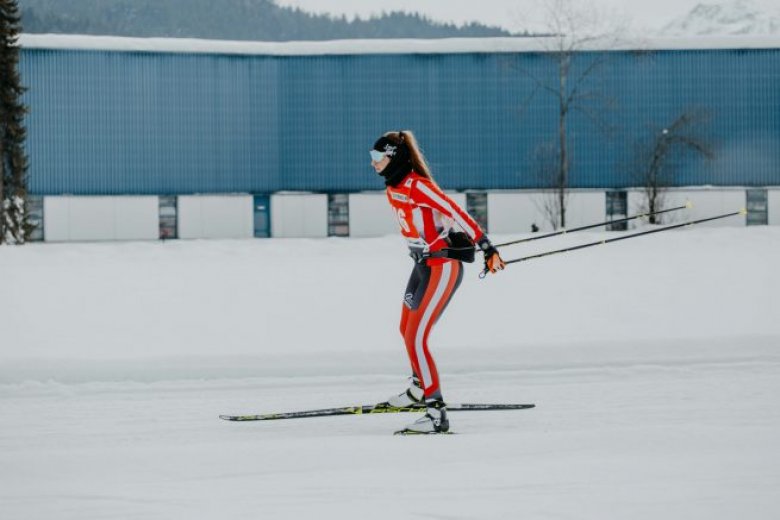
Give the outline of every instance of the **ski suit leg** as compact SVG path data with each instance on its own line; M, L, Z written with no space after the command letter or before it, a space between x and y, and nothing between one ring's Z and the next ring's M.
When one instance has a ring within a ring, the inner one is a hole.
M400 331L401 337L405 339L406 331L410 314L419 307L427 288L431 273L430 268L424 264L416 264L410 276L403 299L400 324ZM409 351L408 354L413 374L419 380L419 367L414 356Z
M428 346L428 337L433 326L438 320L462 280L462 264L457 261L447 261L442 264L430 266L417 263L410 279L405 296L401 322L404 339L411 364L423 387L426 397L441 397L438 372Z

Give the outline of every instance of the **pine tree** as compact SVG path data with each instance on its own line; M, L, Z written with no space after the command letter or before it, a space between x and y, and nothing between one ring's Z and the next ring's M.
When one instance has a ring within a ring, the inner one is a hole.
M22 122L27 109L20 100L25 89L21 85L20 76L18 71L19 55L18 36L21 31L20 17L17 0L0 0L0 243L24 244L32 230L26 209L28 164L23 145L27 133Z

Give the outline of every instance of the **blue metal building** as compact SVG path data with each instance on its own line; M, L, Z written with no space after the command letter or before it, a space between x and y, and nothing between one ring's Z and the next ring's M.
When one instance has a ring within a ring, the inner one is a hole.
M30 189L34 195L79 194L87 195L225 193L269 193L284 190L348 192L379 188L367 152L376 137L386 130L414 129L441 185L449 189L503 189L544 187L534 167L534 151L557 138L557 101L531 78L556 79L556 63L525 40L511 39L431 42L408 49L390 42L279 44L208 42L188 45L180 41L25 35L22 40L21 73L26 92ZM572 188L620 188L638 185L629 168L634 147L686 110L698 107L711 113L705 129L715 148L715 159L688 158L677 165L673 185L780 186L780 43L737 40L700 49L657 45L648 50L590 50L577 54L573 74L579 74L595 58L608 51L607 62L591 75L585 87L597 93L609 108L592 107L609 133L580 111L569 114Z

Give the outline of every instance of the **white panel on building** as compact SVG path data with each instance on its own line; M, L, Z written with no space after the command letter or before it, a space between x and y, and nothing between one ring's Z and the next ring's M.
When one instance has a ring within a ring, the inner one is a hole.
M542 231L552 231L553 227L547 208L556 207L556 194L552 192L530 191L522 192L506 192L488 193L488 222L491 234L507 234L530 233L534 224ZM602 191L569 191L567 198L566 211L566 227L571 228L604 221L606 217L606 194Z
M69 197L44 197L43 205L44 207L44 239L47 241L66 241L70 240L69 225L70 227L69 210L70 206Z
M491 234L510 234L531 233L533 224L544 230L552 229L544 214L545 194L538 192L488 192L488 222Z
M70 222L69 228L70 240L78 241L101 240L114 240L116 223L112 200L106 197L80 197L70 200L70 208L69 212Z
M491 234L517 234L530 233L534 225L541 231L553 231L553 226L548 208L556 207L556 194L552 192L528 191L526 192L497 192L488 194L488 220ZM605 221L606 205L606 196L604 191L574 191L570 190L567 196L566 215L566 227L570 228Z
M726 213L736 212L745 207L746 197L744 188L687 188L683 189L669 189L663 195L661 209L685 205L690 200L692 208L668 213L660 216L660 224L670 224L706 218ZM637 190L629 192L628 203L629 211L633 213L640 213L647 210L646 198L643 192ZM744 226L746 222L745 216L740 215L704 223L703 226Z
M768 225L780 225L780 189L770 189L767 191L768 215Z
M349 225L351 237L371 237L398 234L399 230L398 221L384 191L380 192L369 192L349 194ZM466 195L462 193L445 192L452 200L462 208L466 209Z
M326 194L300 194L284 193L272 195L271 200L271 224L273 237L294 238L316 238L327 237L328 229L328 200Z
M159 199L156 195L146 197L121 197L115 198L115 207L116 237L120 240L148 240L159 239Z
M602 191L570 191L568 195L566 218L566 228L572 228L602 222L606 220L606 193Z
M46 241L93 241L116 240L156 240L159 235L158 197L153 196L53 196L44 198L44 232Z
M634 189L632 190L627 190L627 208L628 216L636 215L647 212L648 208L644 191ZM633 229L646 223L648 219L645 218L641 219L636 219L628 222L627 225L628 229Z
M349 221L350 237L372 237L399 233L399 226L398 221L384 191L373 193L355 193L349 195Z
M253 198L249 195L194 195L194 196L178 196L178 237L184 239L215 238L253 238L254 217L253 212Z

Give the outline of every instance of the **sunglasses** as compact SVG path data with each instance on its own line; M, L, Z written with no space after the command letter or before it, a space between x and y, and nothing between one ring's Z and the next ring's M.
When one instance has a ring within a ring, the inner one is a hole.
M370 150L370 152L371 158L373 162L379 162L383 160L386 156L385 152L374 150Z

